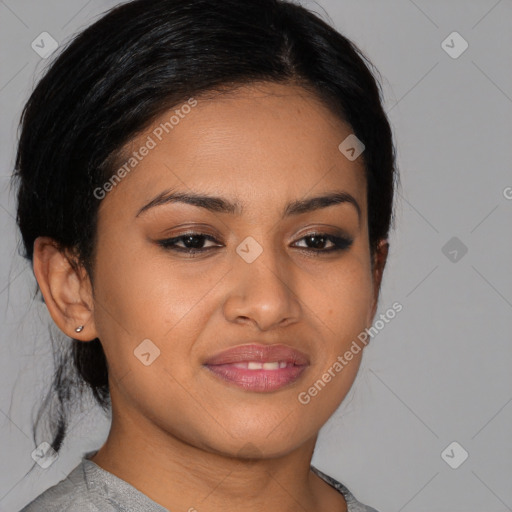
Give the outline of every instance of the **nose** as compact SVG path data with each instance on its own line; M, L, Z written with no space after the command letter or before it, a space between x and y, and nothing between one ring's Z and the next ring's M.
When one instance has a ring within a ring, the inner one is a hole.
M254 323L262 332L276 327L283 327L298 321L302 310L301 303L296 292L298 275L292 263L267 248L253 263L248 263L236 255L233 263L234 267L230 275L230 290L223 306L224 315L228 321L236 323Z

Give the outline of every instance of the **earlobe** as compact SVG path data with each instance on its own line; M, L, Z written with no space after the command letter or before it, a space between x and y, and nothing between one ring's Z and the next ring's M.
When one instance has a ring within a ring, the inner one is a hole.
M50 237L39 237L34 241L33 270L50 314L57 325L66 335L73 338L87 341L97 338L97 333L94 323L92 291L90 280L84 268L77 263L73 264L73 257L70 252L62 248Z

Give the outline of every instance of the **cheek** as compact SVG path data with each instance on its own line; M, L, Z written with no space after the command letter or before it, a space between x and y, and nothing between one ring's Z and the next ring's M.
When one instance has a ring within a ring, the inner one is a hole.
M223 268L208 272L193 270L194 264L174 261L165 254L149 257L147 249L124 251L105 244L98 253L95 280L95 322L113 377L121 377L130 373L132 379L145 381L146 391L159 388L162 382L172 385L167 369L180 382L193 378L193 369L190 363L194 344L202 332L215 307L212 291L226 272ZM123 258L122 254L130 255Z
M366 264L366 259L355 254L344 260L344 264L333 267L327 279L323 280L321 289L311 284L306 294L309 310L313 312L311 324L315 326L318 342L322 349L317 351L308 386L316 386L311 391L310 399L315 398L315 404L308 409L313 410L322 403L332 412L339 404L350 388L357 374L365 345L359 337L368 325L373 299L373 284L370 271L370 266ZM308 393L308 389L304 389Z
M340 276L332 276L330 286L330 293L329 302L331 306L330 323L334 332L342 333L345 335L354 334L354 329L360 330L365 328L369 312L370 312L373 298L373 287L371 277L366 271L356 271L343 272Z
M148 257L147 251L132 251L124 258L105 248L102 256L98 253L98 263L96 275L95 298L99 305L98 314L106 322L101 322L102 328L108 328L108 324L117 324L116 329L120 328L137 338L144 337L160 337L173 328L215 284L212 273L194 272L182 272L183 263L176 263L164 256Z
M323 293L318 292L310 299L319 312L315 321L321 350L317 350L309 377L297 392L295 399L296 418L300 418L302 428L312 433L327 421L343 401L356 379L365 346L358 337L366 328L372 300L372 281L364 267L357 264L331 274L323 289Z
M230 295L229 285L236 287L229 274L229 260L179 261L165 254L152 253L150 258L148 248L134 242L123 247L118 239L115 243L102 243L97 255L95 298L97 303L95 321L108 358L110 350L119 362L124 351L133 363L133 352L144 339L151 339L159 349L173 345L173 358L169 363L176 368L180 359L189 357L196 340L211 322L222 322L222 304ZM364 254L355 251L335 262L314 264L310 263L302 268L295 266L290 275L293 292L302 306L299 320L324 348L316 355L319 368L331 363L335 355L342 353L365 327L372 300L372 284L370 270Z
M322 348L314 353L310 375L300 386L272 401L260 401L247 397L245 409L240 409L239 392L211 393L196 363L203 349L197 341L207 339L211 350L213 340L228 323L222 315L222 304L236 288L238 281L229 272L229 262L202 266L197 263L175 263L168 257L145 258L133 253L125 260L111 251L105 253L97 272L98 298L105 306L98 308L98 327L109 365L112 399L118 403L122 400L164 430L195 445L236 452L247 439L278 454L292 442L299 444L314 435L333 413L347 394L356 376L362 351L338 371L335 366L338 356L343 356L364 326L371 300L371 277L361 260L354 256L332 265L330 271L326 273L327 265L319 265L316 271L295 268L293 291L301 305L300 330L305 338ZM139 351L142 340L147 344ZM150 354L145 363L143 354Z
M373 284L370 267L365 258L360 258L354 254L338 264L332 266L327 276L322 279L315 278L316 284L311 282L310 291L306 296L311 308L325 324L325 334L327 339L336 340L331 343L332 348L341 349L350 337L350 340L366 328L373 301Z

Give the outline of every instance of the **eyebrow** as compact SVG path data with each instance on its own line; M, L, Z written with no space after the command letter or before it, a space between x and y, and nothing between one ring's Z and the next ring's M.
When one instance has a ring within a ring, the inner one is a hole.
M230 214L240 216L243 211L243 207L241 203L237 201L233 202L221 197L199 194L192 192L174 192L171 190L167 190L158 195L148 203L140 209L136 215L137 218L143 213L155 207L171 203L183 203L206 209L212 212ZM362 213L360 206L354 197L349 193L342 191L337 191L327 194L293 201L287 204L282 214L282 220L286 217L298 215L329 207L335 205L346 203L353 205L357 211L360 221Z

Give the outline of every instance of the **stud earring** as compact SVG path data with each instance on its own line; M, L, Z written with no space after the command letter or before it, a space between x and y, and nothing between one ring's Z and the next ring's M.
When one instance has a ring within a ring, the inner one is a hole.
M83 330L84 326L82 325L78 327L75 330L76 333L80 333Z

